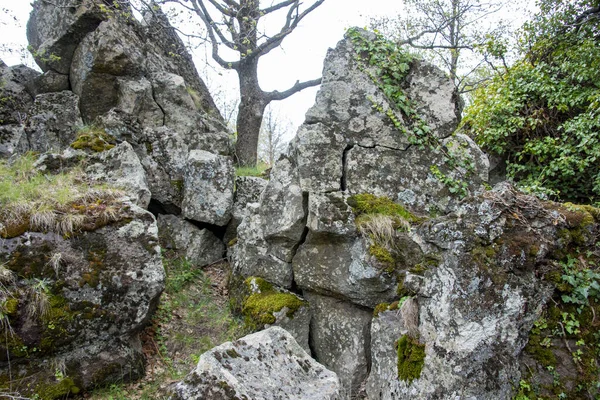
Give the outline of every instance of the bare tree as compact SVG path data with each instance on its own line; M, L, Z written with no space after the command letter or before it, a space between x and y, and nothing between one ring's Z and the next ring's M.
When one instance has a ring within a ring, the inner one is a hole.
M300 0L282 0L274 4L261 8L259 0L155 0L156 4L176 3L200 19L206 30L211 50L211 56L221 67L236 71L239 79L240 99L237 122L237 138L236 151L238 165L255 165L257 160L257 150L259 134L265 108L271 101L282 100L306 88L320 84L321 78L303 82L298 81L288 90L266 92L261 89L258 79L258 63L260 58L279 46L282 42L298 25L306 16L322 4L325 0L314 0L306 8ZM263 17L277 13L284 16L282 25L277 33L270 35L259 30L259 23ZM229 61L224 53L237 55Z
M290 121L282 117L272 108L272 107L268 106L265 111L258 143L258 154L259 158L267 163L271 167L273 166L277 156L283 152L287 143L286 138L291 133L292 125Z
M490 42L495 42L507 32L507 24L498 17L498 12L509 3L503 1L465 0L403 0L406 8L405 17L391 18L383 18L373 21L371 25L397 41L399 45L408 45L421 55L429 56L432 62L445 70L461 93L469 90L473 83L469 78L487 62L485 54L481 55L476 53L490 46Z

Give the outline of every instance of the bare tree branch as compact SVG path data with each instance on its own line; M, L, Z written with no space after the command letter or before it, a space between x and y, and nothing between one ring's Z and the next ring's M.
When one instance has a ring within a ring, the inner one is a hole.
M292 4L297 3L300 1L298 0L288 0L266 8L261 10L261 14L265 15L286 7Z
M286 23L279 33L268 39L256 48L253 52L253 56L264 55L280 45L284 38L288 36L298 25L299 22L307 15L323 3L326 0L318 0L303 12L295 17L292 14L294 10L298 10L299 3L290 8L286 19Z
M277 100L281 100L285 99L298 92L306 88L314 86L321 84L322 78L317 79L303 82L298 81L289 89L282 92L274 91L266 93L267 98L271 101Z

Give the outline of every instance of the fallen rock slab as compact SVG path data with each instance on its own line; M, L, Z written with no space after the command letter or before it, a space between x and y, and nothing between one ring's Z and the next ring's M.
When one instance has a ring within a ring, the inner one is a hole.
M336 374L328 370L314 360L303 350L286 330L278 327L272 327L266 330L244 337L234 342L227 342L202 355L195 370L176 386L173 398L179 400L205 399L218 400L240 399L285 400L335 400L340 399L340 385Z

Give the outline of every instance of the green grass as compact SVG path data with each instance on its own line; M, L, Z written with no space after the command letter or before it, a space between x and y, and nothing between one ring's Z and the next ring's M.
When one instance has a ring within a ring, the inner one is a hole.
M269 168L269 165L265 163L260 163L256 165L258 166L252 167L236 167L236 176L247 176L262 177L264 172Z
M155 400L168 399L168 387L173 383L181 380L196 366L201 354L224 342L237 339L247 333L241 320L234 318L228 308L226 296L216 293L211 276L218 272L225 272L226 263L207 271L201 270L185 259L176 257L169 253L165 253L164 262L166 274L166 288L161 298L158 311L151 326L146 331L144 339L144 348L151 353L148 359L146 377L137 383L116 385L95 390L88 399L95 400Z
M122 196L123 192L87 180L84 173L79 169L57 174L44 174L34 168L36 157L32 154L26 154L10 164L5 161L0 161L0 237L7 238L18 236L28 230L37 231L51 231L64 235L69 235L85 226L92 228L117 220L123 204L116 199Z

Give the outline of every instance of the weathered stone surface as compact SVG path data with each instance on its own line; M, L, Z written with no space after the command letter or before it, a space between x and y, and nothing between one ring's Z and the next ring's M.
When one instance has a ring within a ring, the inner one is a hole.
M228 342L201 355L198 365L175 389L174 398L182 400L205 399L224 400L238 398L273 400L293 399L298 400L336 400L341 399L339 381L335 373L329 371L315 361L299 346L288 332L278 327L274 327L245 337L235 342Z
M14 342L1 344L0 373L7 376L9 367L14 377L19 377L12 389L25 394L37 391L39 395L47 394L42 388L67 385L61 395L102 385L135 379L143 374L143 358L139 334L149 321L155 309L164 286L164 270L162 264L155 220L151 214L132 204L125 203L119 211L122 220L96 230L74 234L68 239L58 234L29 232L17 237L0 241L0 262L4 270L3 279L10 275L14 278L4 282L4 287L19 304L9 318L14 334ZM55 373L58 368L65 378L57 380ZM26 352L24 348L38 350Z
M301 241L305 229L307 210L307 200L303 193L299 183L299 179L295 163L291 157L283 155L271 172L271 178L261 196L260 215L264 225L263 234L270 246L270 252L276 257L286 262L291 262L295 249Z
M350 194L370 193L380 196L386 196L408 207L415 212L428 213L447 213L461 198L449 192L449 188L432 173L431 166L436 165L449 179L464 180L465 170L449 168L445 165L444 156L440 153L427 152L414 146L404 151L397 150L381 147L368 148L357 146L348 151L347 157L346 174L347 189ZM487 173L489 166L486 155L465 135L458 134L446 142L446 148L455 150L461 159L473 161L475 172L468 182L468 190L473 194L483 189L481 183L487 181Z
M79 99L76 95L69 91L43 94L36 96L34 104L30 111L30 116L25 127L26 137L26 142L21 146L29 150L38 152L55 151L59 151L69 146L76 138L77 132L83 125L78 106Z
M553 290L553 286L536 276L544 269L544 260L560 243L557 235L566 220L557 211L547 208L534 198L519 194L508 185L502 184L484 196L465 203L453 215L439 218L421 226L417 231L427 245L429 253L437 253L441 261L439 266L432 265L419 275L408 273L404 286L417 294L419 314L418 338L425 346L424 366L418 379L410 382L388 380L395 373L387 368L397 356L395 349L388 344L398 339L398 328L387 331L384 327L389 316L385 313L373 328L373 374L368 386L371 399L448 398L457 396L481 399L508 399L513 397L513 389L521 377L518 357L528 340L528 332L541 313ZM521 214L518 220L511 213L518 209Z
M281 260L269 253L269 245L264 238L263 225L262 218L259 212L260 208L260 203L248 203L247 208L247 213L242 222L238 227L238 238L237 243L232 250L232 255L233 273L241 276L245 278L254 276L262 278L272 283L284 288L291 288L293 281L293 277L292 264Z
M95 154L89 157L86 163L85 171L88 177L99 181L103 181L115 186L123 189L137 205L143 208L147 208L151 198L151 194L146 179L145 173L143 168L131 145L127 142L123 142L110 150Z
M354 214L351 209L346 203L346 195L339 192L334 192L325 194L311 194L308 203L308 213L307 226L311 232L321 234L327 234L341 236L353 236L357 231Z
M201 150L192 150L189 154L184 173L184 188L182 207L182 215L186 218L215 225L224 226L230 221L233 204L233 190L235 173L232 161L229 157L220 156Z
M455 130L460 119L463 104L457 92L453 83L442 70L425 61L416 59L412 64L409 73L405 79L406 94L410 98L418 105L417 111L426 121L439 138L444 138L449 137Z
M18 151L19 143L24 133L24 125L28 118L30 109L33 104L33 95L31 90L33 82L40 73L22 65L9 67L0 60L0 97L2 100L0 103L0 157L8 157Z
M70 89L69 76L65 74L61 74L57 72L52 70L48 70L43 74L35 78L33 84L35 95L39 94L48 93L61 92Z
M344 136L337 133L329 127L321 123L302 125L299 129L297 135L292 143L293 149L297 151L297 161L300 186L303 191L321 193L341 190L343 169L343 159L346 143Z
M150 67L154 69L166 70L169 72L182 76L190 89L190 93L194 99L194 101L207 116L213 117L217 120L221 118L218 110L205 84L199 76L191 56L187 50L185 45L160 8L154 5L153 9L145 12L143 16L144 19L143 24L145 32L157 49L155 51L163 56L158 59L163 62L160 66Z
M338 374L342 388L342 399L349 399L358 393L359 387L366 377L369 360L369 334L372 312L332 298L306 292L305 296L309 302L313 315L311 326L311 347L314 352L315 359Z
M118 96L118 109L123 111L128 114L138 116L137 119L142 128L149 128L163 125L165 116L159 105L155 101L153 95L153 88L151 82L144 77L135 79L129 78L117 78Z
M62 74L68 74L73 56L73 54L79 43L87 34L95 30L102 21L109 18L110 14L102 12L96 1L86 0L76 6L69 0L58 0L52 3L40 0L33 2L33 8L27 26L27 37L36 61L43 71L52 70ZM110 2L106 2L110 8Z
M294 258L293 263L294 279L300 288L327 295L344 298L357 304L373 308L378 304L384 302L390 302L395 298L398 281L396 271L387 271L371 262L363 239L358 237L344 239L324 238L316 237L311 233Z
M202 267L216 262L222 260L225 252L225 245L209 229L201 229L187 221L174 215L160 214L158 220L159 235L161 239L161 243L163 248L175 250L180 255L185 257L193 264L198 267Z
M261 194L269 181L259 177L243 176L237 176L235 179L235 185L234 202L232 212L232 218L228 224L224 238L224 242L227 243L237 238L237 229L244 217L248 214L247 209L247 204L258 202Z
M373 318L371 326L371 342L370 346L371 354L371 366L369 375L366 386L366 390L369 400L388 400L401 399L399 387L406 388L407 384L399 380L398 375L398 357L396 349L396 341L403 335L407 334L401 314L398 310L380 312L377 316Z
M81 112L85 121L91 121L96 117L105 113L118 104L118 92L117 77L124 76L141 76L144 70L144 43L131 26L124 24L117 18L111 18L110 20L102 22L93 32L84 38L75 51L70 71L70 78L73 90L81 99Z

